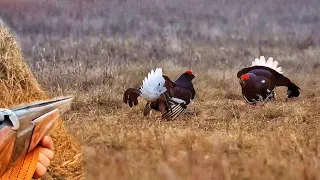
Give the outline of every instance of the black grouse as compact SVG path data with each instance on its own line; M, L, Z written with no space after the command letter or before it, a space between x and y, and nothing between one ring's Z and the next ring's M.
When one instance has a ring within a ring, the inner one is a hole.
M144 80L142 86L139 88L130 88L125 91L123 97L123 102L127 104L131 107L138 105L138 97L141 97L147 101L144 110L144 116L149 115L152 109L161 112L163 119L174 119L184 112L190 102L194 99L195 95L195 90L193 86L192 81L195 77L190 69L188 70L179 77L175 82L171 81L169 77L162 74L162 69L157 67L156 71L152 70Z
M240 79L240 83L242 90L242 94L244 98L248 103L253 104L258 101L263 101L272 99L276 98L275 88L278 86L284 86L288 87L287 94L289 98L298 97L300 93L300 88L283 75L282 68L278 66L278 62L273 60L272 56L266 61L264 56L261 56L260 59L256 58L252 63L251 67L245 68L238 72L236 76Z

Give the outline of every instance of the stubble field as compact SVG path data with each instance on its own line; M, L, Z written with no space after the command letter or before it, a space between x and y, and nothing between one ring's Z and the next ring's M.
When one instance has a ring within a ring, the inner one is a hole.
M195 64L193 70L196 75L194 82L197 93L196 99L185 114L174 121L168 122L160 121L160 114L154 113L149 117L143 117L142 112L145 102L141 101L138 107L130 108L121 102L123 90L129 87L138 87L150 68L159 67L164 68L165 73L174 79L186 70L188 66L179 66L172 60L159 63L143 64L134 64L112 71L112 78L101 84L90 85L102 80L98 76L99 69L89 71L84 89L75 91L76 97L72 112L65 119L71 132L75 134L84 145L86 177L90 179L238 179L319 179L319 123L320 111L318 94L320 90L318 80L320 74L311 67L301 64L299 69L288 66L284 70L289 77L301 87L302 91L300 98L287 100L284 87L277 90L279 100L255 106L250 106L243 101L236 73L241 66L250 64L249 60L244 60L233 68L224 69L215 67L198 68ZM284 53L278 52L274 56L284 64L289 63L295 65L298 59L306 58L310 61L317 56L317 50L309 50L305 52ZM239 50L232 50L224 55L229 59L238 58L234 55ZM274 51L281 51L274 47Z

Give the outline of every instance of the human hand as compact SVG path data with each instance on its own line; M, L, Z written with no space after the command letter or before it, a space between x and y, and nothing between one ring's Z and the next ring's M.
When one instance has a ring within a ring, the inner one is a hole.
M54 156L53 148L53 143L52 139L48 136L45 136L41 141L39 144L40 151L38 161L36 167L36 169L34 173L33 178L41 178L45 175L50 164L50 159L51 161Z

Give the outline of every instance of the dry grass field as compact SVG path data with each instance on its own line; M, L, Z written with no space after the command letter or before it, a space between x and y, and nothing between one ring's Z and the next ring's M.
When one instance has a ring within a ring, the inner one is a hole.
M81 0L70 3L57 0L44 3L39 0L32 0L33 4L20 4L0 3L0 14L20 40L25 59L41 85L45 89L53 96L74 95L75 99L72 109L63 118L68 131L82 144L84 157L85 179L165 179L170 180L189 179L320 179L320 85L320 47L316 46L302 49L297 45L309 36L311 29L319 24L319 3L315 1L279 1L272 3L245 0L238 6L221 1L213 3L203 0L198 4L188 0L180 0L175 3L168 1L154 1L159 8L146 0L136 4L128 1L87 1ZM122 94L127 87L139 87L148 71L160 66L168 76L174 79L188 69L192 69L195 75L194 83L197 93L195 101L189 106L185 114L173 121L162 121L159 114L155 112L148 117L144 117L142 112L145 102L141 99L139 106L131 108L122 102ZM240 69L250 65L253 60L261 55L271 56L279 62L285 74L302 89L300 98L286 99L286 88L277 88L278 100L251 106L243 101L240 88L236 74ZM48 179L78 179L76 169L68 177L50 170ZM61 162L61 167L72 162ZM255 11L262 11L260 17ZM41 11L33 10L40 7Z
M174 79L189 66L184 66L173 60L147 64L135 63L125 66L107 66L107 73L102 69L97 67L87 71L81 78L77 76L66 82L74 82L77 88L53 90L53 94L74 93L76 98L72 111L65 118L67 124L71 131L84 146L86 173L87 179L261 179L319 179L319 137L320 99L317 95L320 91L319 80L320 75L318 65L319 49L313 49L302 52L297 52L282 48L271 48L270 53L285 65L285 73L302 88L302 95L298 99L286 100L285 89L278 89L279 100L256 106L251 106L245 103L240 95L240 88L235 74L242 64L249 64L252 57L239 57L242 51L231 46L229 51L224 52L220 49L211 51L213 60L221 55L227 59L239 59L239 65L227 68L210 66L203 68L201 64L192 66L196 74L195 85L197 92L197 98L189 108L186 114L171 122L164 122L159 119L159 114L154 113L149 117L143 117L142 112L144 106L143 102L137 108L130 108L122 103L122 94L125 88L139 85L150 68L163 67L166 73ZM68 78L68 73L62 73L59 67L57 74L66 74L62 79ZM299 62L299 59L306 59L310 62ZM49 83L51 75L43 80ZM50 71L44 71L41 77L45 76ZM252 49L253 54L259 54Z

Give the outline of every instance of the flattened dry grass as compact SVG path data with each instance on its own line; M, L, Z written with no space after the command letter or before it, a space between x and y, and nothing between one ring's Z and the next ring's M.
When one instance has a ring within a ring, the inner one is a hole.
M187 66L181 66L170 60L142 65L133 63L130 67L121 68L117 67L112 72L112 80L105 83L97 83L82 90L65 89L77 93L73 108L70 113L65 119L69 127L82 144L84 149L86 179L93 179L319 179L319 173L320 131L319 127L320 109L320 99L317 95L320 91L320 87L316 79L320 76L319 69L315 69L312 65L317 63L318 49L312 49L305 51L292 51L293 54L284 53L280 49L274 48L270 52L284 69L285 75L291 78L302 90L300 98L286 99L286 88L277 88L278 100L251 106L245 103L242 98L236 74L239 68L251 63L242 57L240 62L234 61L232 67L225 69L213 67L201 68L201 64L192 68L196 75L194 82L197 92L197 96L195 100L188 108L187 112L174 121L161 121L158 113L154 112L148 117L144 117L142 111L145 103L142 99L137 107L131 108L122 102L122 94L127 87L138 87L150 68L163 67L165 73L174 79L187 69ZM86 81L96 81L95 77L99 74L99 67L88 70ZM238 53L236 49L226 47L227 53L222 56L231 59ZM309 59L308 63L300 60L300 58Z
M103 109L90 111L87 115L79 119L77 124L69 125L76 129L85 146L86 175L88 179L219 179L308 179L313 177L318 178L319 145L319 108L305 103L300 100L272 102L256 107L250 107L240 99L228 101L224 99L218 100L213 99L202 102L195 101L186 114L172 122L161 122L158 115L153 115L146 119L140 114L143 106L133 109L124 106L116 111L105 113ZM79 126L84 122L91 125L85 126ZM319 99L314 101L319 104Z

